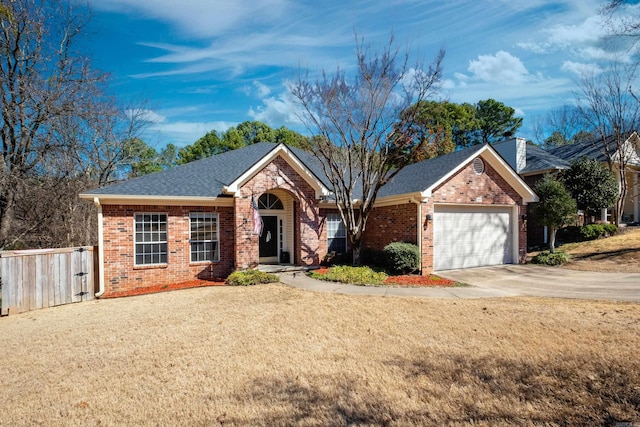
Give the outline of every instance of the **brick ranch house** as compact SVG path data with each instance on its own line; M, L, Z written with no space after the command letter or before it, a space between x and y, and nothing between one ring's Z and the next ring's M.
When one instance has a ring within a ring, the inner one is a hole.
M331 201L331 189L318 161L311 153L281 144L259 143L156 173L132 179L81 194L81 198L93 201L98 208L100 289L96 296L116 295L136 289L200 279L224 278L234 270L257 268L262 262L317 266L330 251L338 253L347 251L346 235L335 203ZM523 262L526 254L527 204L538 198L527 184L491 146L483 144L408 166L381 189L364 233L363 248L379 250L394 240L418 244L421 255L421 272ZM263 223L261 234L254 228L257 212Z

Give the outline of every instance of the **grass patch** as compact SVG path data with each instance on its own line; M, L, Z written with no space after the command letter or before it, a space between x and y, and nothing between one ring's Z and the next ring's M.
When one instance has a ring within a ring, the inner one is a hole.
M242 271L236 271L229 275L225 283L230 286L251 286L259 284L273 283L278 282L279 278L275 275L257 270L246 270Z
M357 285L382 285L388 277L387 273L373 270L372 268L364 266L360 267L346 266L335 266L324 270L311 272L311 277L315 279Z
M326 294L270 284L256 287L207 287L126 298L83 302L1 318L3 365L1 396L3 425L348 425L598 426L640 422L640 304L529 298L508 298L473 300L425 299Z

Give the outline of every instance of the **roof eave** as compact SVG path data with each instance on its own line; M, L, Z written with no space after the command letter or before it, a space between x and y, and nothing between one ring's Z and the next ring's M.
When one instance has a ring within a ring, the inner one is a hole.
M134 205L165 205L178 206L183 205L206 206L233 206L234 202L233 198L229 197L212 197L190 196L169 196L147 195L102 194L83 193L79 195L80 199L95 201L96 199L103 205L113 204Z

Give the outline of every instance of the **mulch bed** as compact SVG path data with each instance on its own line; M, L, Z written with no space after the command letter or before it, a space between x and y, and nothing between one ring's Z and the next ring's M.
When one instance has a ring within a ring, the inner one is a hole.
M210 281L206 280L195 280L173 284L167 285L158 285L146 287L136 288L132 290L105 294L100 298L114 298L148 294L174 290L194 288L198 287L217 286L221 286L225 284L224 279Z
M384 285L415 287L450 287L455 286L455 282L435 275L398 275L396 276L390 276L385 280ZM315 273L321 275L326 274L329 268L325 267L322 267L312 271Z
M389 276L384 283L388 285L409 286L445 287L450 287L455 285L455 282L448 279L445 279L438 276L432 275L420 276L422 275L400 275L398 276Z

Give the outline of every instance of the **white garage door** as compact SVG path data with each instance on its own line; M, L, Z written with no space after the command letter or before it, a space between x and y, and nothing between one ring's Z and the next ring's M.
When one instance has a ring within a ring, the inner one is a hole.
M433 225L434 229L434 270L440 270L455 269L513 263L513 257L512 209L508 207L497 207L441 206L435 205Z

